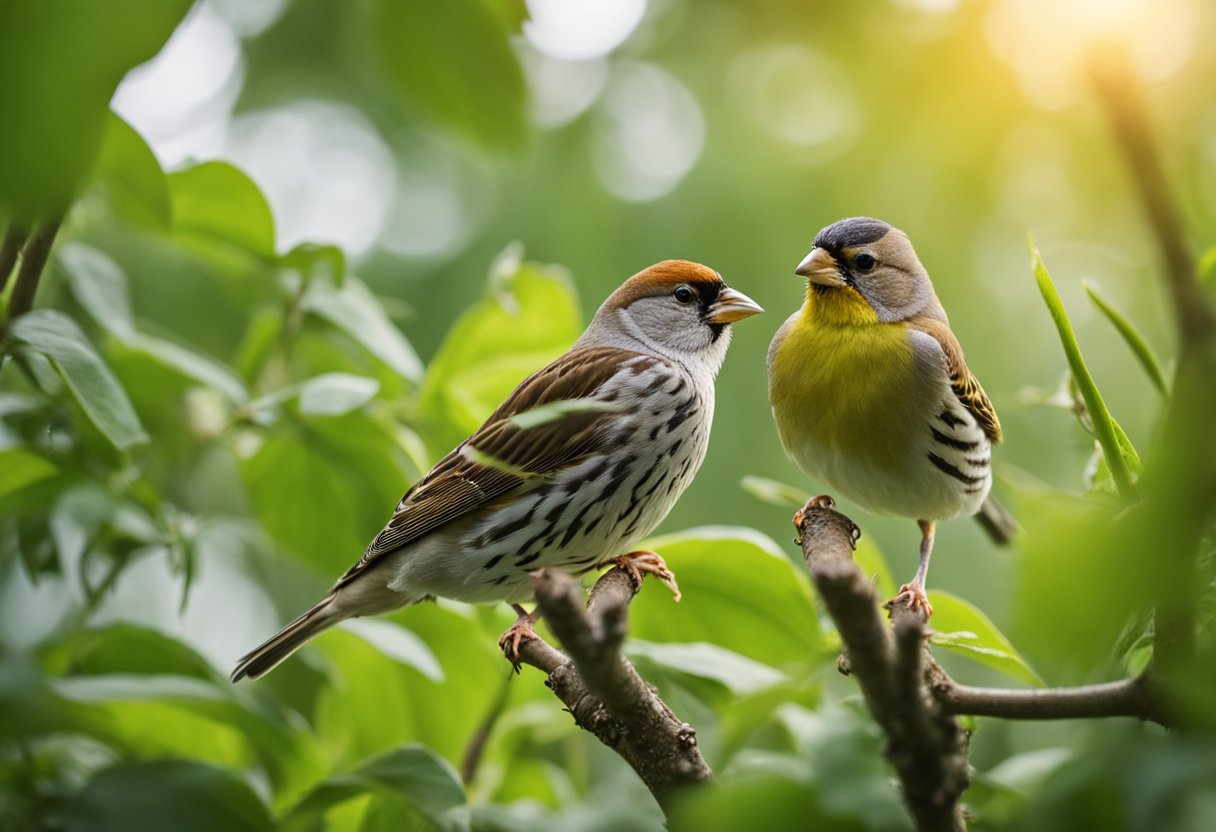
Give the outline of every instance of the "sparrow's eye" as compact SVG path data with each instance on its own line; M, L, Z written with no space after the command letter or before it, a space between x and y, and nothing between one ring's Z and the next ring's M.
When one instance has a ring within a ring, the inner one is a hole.
M679 286L674 292L674 296L677 301L683 304L691 303L694 298L694 293L688 286Z
M863 252L857 255L854 261L854 266L859 272L868 273L876 266L876 260L871 254Z

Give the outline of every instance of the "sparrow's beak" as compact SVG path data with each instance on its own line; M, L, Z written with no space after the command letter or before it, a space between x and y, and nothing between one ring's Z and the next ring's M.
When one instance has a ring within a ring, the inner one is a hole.
M721 290L716 300L709 308L708 321L715 324L727 324L764 312L763 308L745 295L737 290L728 287Z
M795 270L796 274L807 278L813 283L833 287L839 287L847 285L837 261L826 249L819 247L814 247Z

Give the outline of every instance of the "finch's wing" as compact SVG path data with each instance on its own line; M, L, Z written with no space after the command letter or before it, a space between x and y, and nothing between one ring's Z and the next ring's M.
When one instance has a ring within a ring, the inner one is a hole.
M947 324L939 320L928 318L916 318L909 322L910 326L933 337L940 346L945 358L947 372L952 390L958 399L977 421L992 443L1000 442L1002 436L1002 430L994 408L977 378L971 372L967 366L961 346Z
M524 380L473 435L437 463L435 467L403 496L389 522L371 543L360 560L337 582L341 587L389 554L446 524L514 492L524 490L576 463L603 446L606 425L618 410L618 402L591 397L608 379L621 372L642 373L659 360L617 348L596 347L573 351Z

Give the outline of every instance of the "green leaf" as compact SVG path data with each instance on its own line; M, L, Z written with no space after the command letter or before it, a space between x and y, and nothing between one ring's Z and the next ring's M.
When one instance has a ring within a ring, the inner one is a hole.
M213 389L224 396L233 406L248 402L249 394L240 378L225 365L201 353L194 348L181 345L165 339L139 333L129 346L147 355L163 366L187 378Z
M172 223L172 214L167 179L157 159L142 137L120 117L111 112L107 118L98 161L94 175L94 187L100 191L108 201L111 211L134 225L162 233L169 233Z
M326 576L345 570L388 519L398 496L412 483L396 442L381 426L360 412L354 412L297 426L296 431L281 431L268 439L254 455L240 463L240 472L258 518L268 533L286 549L304 558Z
M126 278L120 266L105 253L83 243L69 242L58 248L56 255L58 264L67 278L67 282L78 302L100 326L126 344L132 342L136 335Z
M871 536L863 536L857 543L853 556L853 560L866 576L873 581L881 597L887 598L894 597L896 584L886 559Z
M775 506L801 509L806 502L809 495L806 491L785 483L763 477L748 475L743 477L740 484L744 490L761 501Z
M102 772L90 781L82 791L68 800L63 810L64 828L70 832L128 832L133 829L172 829L176 832L258 832L275 828L269 811L249 786L234 774L222 769L189 761L158 761L119 764Z
M227 162L205 162L168 176L175 232L179 237L204 249L217 247L222 251L233 249L267 260L275 257L275 229L270 207L257 185L242 171Z
M436 682L444 682L444 672L431 649L412 632L392 621L372 618L354 618L342 622L340 628L356 635L388 657L417 670L429 679Z
M412 109L484 149L516 150L523 145L527 126L525 86L522 70L500 18L483 0L449 0L440 4L421 0L377 0L371 24L373 41L378 48L380 60ZM461 56L476 55L476 60L457 59Z
M1008 676L1031 685L1042 686L1046 684L987 616L972 604L947 592L934 590L928 594L933 608L931 643L1001 672Z
M1095 383L1086 366L1066 311L1032 238L1030 242L1033 270L1038 286L1055 324L1070 367L1093 423L1095 434L1105 455L1120 496L1127 502L1136 498L1136 489L1118 440L1111 415Z
M787 681L786 675L766 665L714 644L699 642L683 644L671 643L655 643L632 639L626 644L626 652L632 657L642 657L667 669L718 682L736 695L748 695Z
M1015 679L1040 687L1046 684L997 627L990 618L972 604L949 592L929 591L929 602L933 607L933 634L929 637L933 645L966 657Z
M76 324L64 314L54 310L40 309L21 316L12 326L11 333L14 338L28 345L48 359L63 379L89 418L108 440L122 451L147 441L147 436L123 389Z
M696 643L709 642L776 669L819 662L825 658L825 647L807 575L784 556L770 539L751 529L712 526L696 528L642 542L644 547L660 552L677 577L684 598L677 604L660 583L648 581L630 607L630 637L654 642Z
M380 389L379 382L371 378L342 373L328 373L309 379L301 385L298 399L300 412L305 415L314 416L337 416L353 411L372 399Z
M319 822L327 811L338 804L369 793L385 795L405 800L435 824L440 824L447 812L465 803L464 791L454 769L426 747L411 745L369 760L352 772L332 776L318 785L300 801L286 818L286 829L306 829Z
M324 280L313 280L301 301L302 308L327 321L348 335L404 378L415 383L420 382L423 375L422 363L408 341L390 320L378 301L361 281L350 276L339 289Z
M341 287L346 277L346 259L342 250L336 246L311 243L300 243L280 259L281 265L296 271L307 280L317 278L330 281L334 286Z
M43 651L41 658L49 671L57 675L71 674L76 675L132 674L187 676L205 680L211 680L215 674L209 663L190 647L159 631L127 623L116 623L92 629L82 629L70 634L61 642Z
M1082 284L1091 300L1120 334L1129 347L1155 387L1162 396L1169 396L1169 386L1163 370L1151 348L1129 319L1121 313L1098 293L1096 286L1086 279Z
M0 5L0 79L0 109L5 127L0 133L0 214L6 213L28 222L66 209L94 161L106 130L109 101L126 71L154 57L192 5L191 0L115 0L101 4L87 0L62 0L50 4L41 0L10 0Z
M448 449L476 429L525 377L565 352L582 331L577 299L567 276L560 269L522 262L522 247L512 244L496 260L491 269L489 294L461 315L449 331L427 371L421 394L421 407L428 421L434 426L432 445Z
M6 497L34 483L52 476L57 473L56 467L45 459L31 452L17 448L0 451L0 498Z

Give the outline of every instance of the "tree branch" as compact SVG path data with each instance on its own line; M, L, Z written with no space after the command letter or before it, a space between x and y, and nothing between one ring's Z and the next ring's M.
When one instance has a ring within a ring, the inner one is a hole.
M30 310L44 268L62 217L55 217L41 226L31 235L26 243L16 279L10 299L8 313L10 322Z
M964 826L959 800L969 784L967 752L970 738L953 717L957 715L993 716L1011 719L1055 719L1127 716L1162 722L1151 678L1145 676L1113 683L1072 688L1021 690L971 687L957 684L933 658L928 649L925 618L902 603L892 607L890 627L883 620L875 588L851 558L860 531L850 519L836 511L830 496L814 497L794 519L811 578L839 632L848 654L840 663L841 671L856 676L871 714L887 736L886 755L895 768L903 787L904 799L919 830L962 830Z
M629 573L617 566L604 574L595 584L584 607L582 586L572 577L552 570L539 570L532 579L539 611L568 653L568 657L538 637L520 643L519 660L548 674L546 684L566 706L578 725L617 753L636 771L665 812L669 810L673 796L683 789L709 781L712 775L698 748L694 728L680 720L641 677L620 650L627 632L627 607L638 589Z

